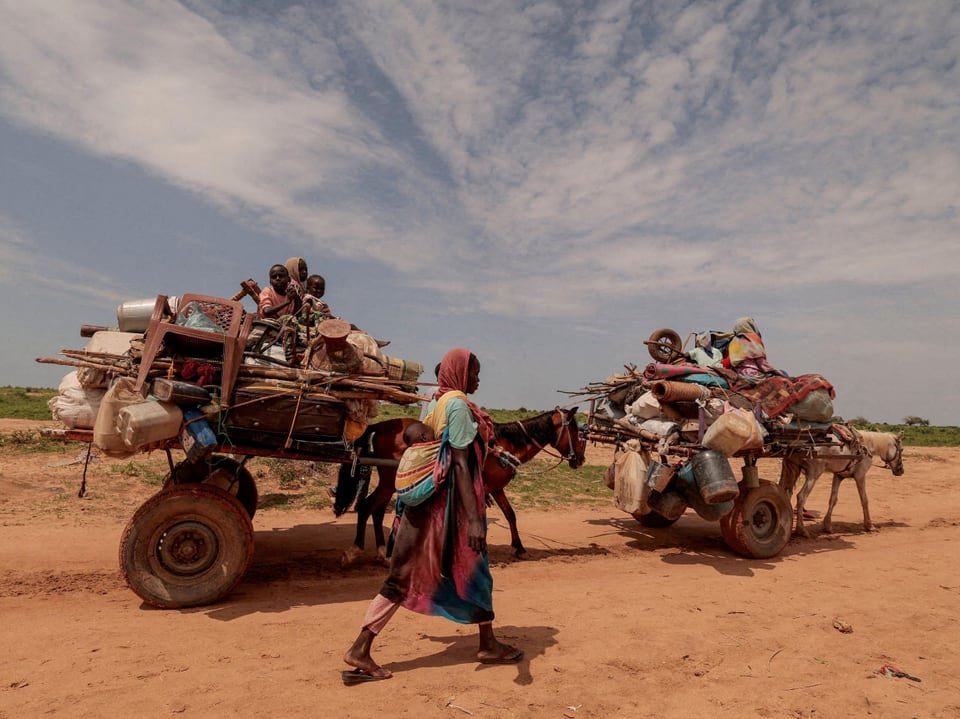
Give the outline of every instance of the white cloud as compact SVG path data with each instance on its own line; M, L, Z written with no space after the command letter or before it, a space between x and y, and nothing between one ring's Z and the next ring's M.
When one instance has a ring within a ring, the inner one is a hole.
M600 2L589 7L542 1L518 10L512 2L347 2L231 12L218 3L177 4L104 0L70 4L0 0L0 113L14 123L76 144L94 157L120 157L280 236L336 257L379 262L401 275L404 285L435 290L451 298L451 309L510 317L518 312L550 319L626 314L630 303L654 304L663 296L740 292L776 305L785 291L801 297L839 289L858 300L864 291L895 287L909 293L930 285L956 300L951 275L959 265L957 191L960 186L960 45L960 12L950 0L880 3L671 3ZM462 284L444 273L451 267L468 267L473 295L465 301Z

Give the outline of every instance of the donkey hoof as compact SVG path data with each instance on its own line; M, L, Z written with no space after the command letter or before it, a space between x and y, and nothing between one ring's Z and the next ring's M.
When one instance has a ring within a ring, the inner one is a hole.
M379 547L377 553L377 560L381 565L385 566L389 566L390 561L386 555L386 549L383 547Z
M345 569L351 566L362 551L359 547L353 545L347 548L342 554L340 560L340 565L341 569Z

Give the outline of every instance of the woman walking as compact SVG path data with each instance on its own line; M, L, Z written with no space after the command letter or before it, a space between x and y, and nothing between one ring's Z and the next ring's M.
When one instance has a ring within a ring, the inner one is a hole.
M465 348L452 349L443 357L438 374L438 389L423 421L444 441L449 459L435 471L436 493L423 504L403 508L387 579L366 612L360 634L343 657L345 662L356 669L342 672L344 683L351 684L390 678L392 674L378 665L371 656L372 643L401 605L417 613L441 616L462 624L478 624L479 638L477 660L482 663L514 663L522 659L523 651L498 641L493 630L492 582L487 552L484 492L481 471L487 446L493 435L493 421L468 398L479 386L480 361Z

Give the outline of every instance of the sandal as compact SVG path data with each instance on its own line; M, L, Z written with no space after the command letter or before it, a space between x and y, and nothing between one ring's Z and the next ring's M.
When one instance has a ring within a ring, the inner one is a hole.
M499 655L489 656L478 656L478 661L482 664L513 664L519 662L523 656L523 652L521 649L507 645L503 645L503 648Z
M352 670L345 670L341 672L343 683L348 686L374 681L389 679L393 676L391 672L381 667L377 666L370 669L356 668Z

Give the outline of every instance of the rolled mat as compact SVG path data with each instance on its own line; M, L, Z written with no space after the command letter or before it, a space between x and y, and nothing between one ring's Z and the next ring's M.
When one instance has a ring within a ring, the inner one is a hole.
M690 401L709 397L710 393L708 389L699 385L672 381L663 380L652 383L651 390L656 398L660 401L666 402L683 401L687 400Z
M643 373L644 378L650 380L654 380L672 377L678 377L687 375L704 373L704 369L695 365L674 365L659 363L649 363Z

